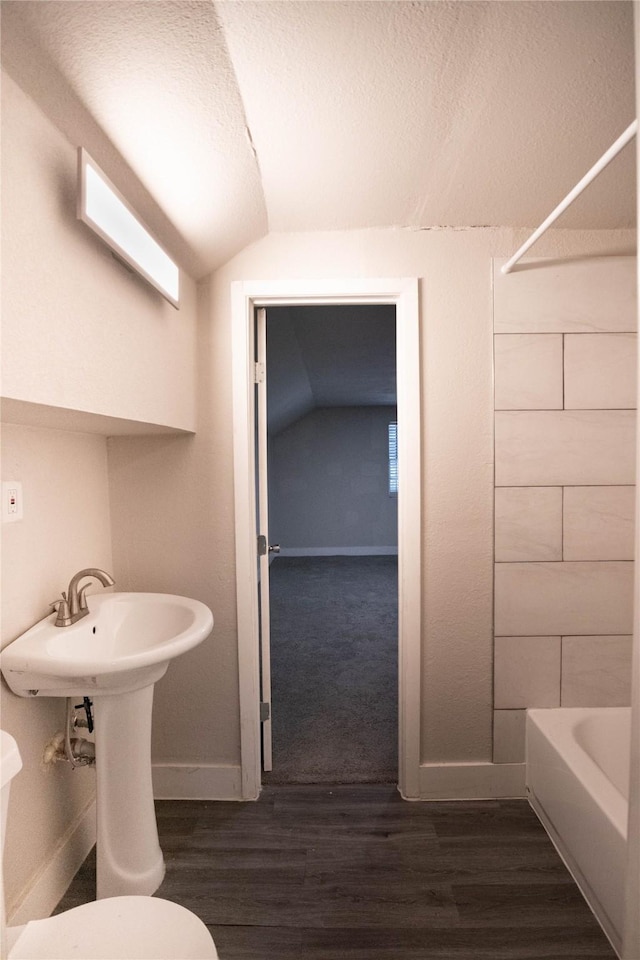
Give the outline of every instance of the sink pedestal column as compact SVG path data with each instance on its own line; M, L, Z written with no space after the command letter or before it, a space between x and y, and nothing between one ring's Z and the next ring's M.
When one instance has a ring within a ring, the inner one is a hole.
M165 865L159 843L153 795L151 763L151 727L154 684L128 693L94 697L97 787L97 898L130 895L151 895L157 890L164 877Z

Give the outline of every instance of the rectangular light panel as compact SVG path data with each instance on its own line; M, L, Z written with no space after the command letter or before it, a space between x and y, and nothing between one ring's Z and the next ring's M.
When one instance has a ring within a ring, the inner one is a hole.
M152 285L175 307L179 308L179 268L142 224L124 199L93 160L83 148L78 148L78 178L79 184L77 217L85 223L123 260Z

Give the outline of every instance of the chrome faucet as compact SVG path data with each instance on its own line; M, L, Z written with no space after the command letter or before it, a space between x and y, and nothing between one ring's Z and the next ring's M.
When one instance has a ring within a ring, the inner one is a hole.
M51 604L57 613L57 617L54 626L59 627L69 626L85 616L89 613L86 597L86 592L91 584L87 583L78 589L81 580L88 578L97 579L105 587L114 585L115 581L108 573L97 568L86 568L75 574L70 581L67 592L62 591L62 597Z

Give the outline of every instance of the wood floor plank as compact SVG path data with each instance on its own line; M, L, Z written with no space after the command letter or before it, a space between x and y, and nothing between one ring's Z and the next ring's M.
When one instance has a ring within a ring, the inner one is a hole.
M438 838L437 843L403 844L400 848L402 867L416 876L428 876L434 881L456 883L500 884L575 883L569 872L546 836L522 839L516 843L511 835L503 837L496 835L489 837L466 836L447 839Z
M429 803L429 812L437 836L443 838L466 837L489 837L493 836L519 838L523 839L529 837L547 838L546 832L526 801L520 800L508 801L454 801Z
M521 928L541 925L548 927L570 925L577 927L590 926L593 918L587 905L575 884L540 884L510 883L506 884L452 884L453 895L460 914L461 924L475 927L487 925L492 927L503 926Z
M210 926L222 960L566 960L615 960L614 953L527 801L454 801L442 803L406 803L393 785L268 786L258 802L159 801L157 805L160 840L168 868L158 895L185 905ZM58 909L66 909L95 897L95 857L86 860Z
M205 875L190 875L186 883L164 882L157 895L168 897L171 889L171 898L195 912L206 924L216 924L296 927L304 920L304 926L311 928L347 927L372 929L379 926L418 927L449 926L458 924L458 913L449 887L444 885L408 885L404 882L388 883L352 882L337 880L322 887L289 883L267 884L257 876L240 888L232 884L212 884Z
M171 890L188 888L201 882L203 878L212 888L217 885L224 890L232 886L251 888L257 883L273 885L282 884L304 884L306 873L307 849L286 849L254 847L244 848L218 848L214 851L200 848L186 850L182 849L172 849L163 841L167 873L162 885Z
M374 930L343 928L327 929L310 928L284 929L280 928L209 926L222 960L612 960L615 956L598 932L540 927L527 931L527 937L514 937L511 931L500 929L420 929L378 928Z

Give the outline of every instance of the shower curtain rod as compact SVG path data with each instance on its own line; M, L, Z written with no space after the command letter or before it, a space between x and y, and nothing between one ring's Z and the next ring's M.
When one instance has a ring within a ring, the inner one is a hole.
M529 238L518 250L510 260L502 266L501 270L503 274L509 273L518 261L555 221L631 140L637 133L639 120L635 119L622 134L593 166Z

